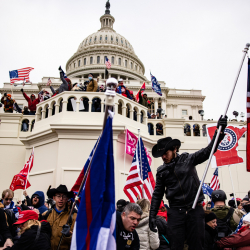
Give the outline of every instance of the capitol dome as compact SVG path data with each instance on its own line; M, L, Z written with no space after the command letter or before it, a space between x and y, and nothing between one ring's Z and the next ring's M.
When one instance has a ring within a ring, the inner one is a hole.
M135 53L133 47L127 39L116 32L113 28L113 26L115 19L109 12L110 5L109 0L106 4L106 10L104 15L100 17L101 29L85 38L80 44L77 51L67 62L66 67L67 75L70 77L82 79L86 78L89 73L94 74L94 78L101 76L104 80L109 77L122 78L125 80L138 80L143 81L147 80L144 75L145 69L143 64ZM108 58L112 65L108 71L108 75L104 77L105 65L105 57Z

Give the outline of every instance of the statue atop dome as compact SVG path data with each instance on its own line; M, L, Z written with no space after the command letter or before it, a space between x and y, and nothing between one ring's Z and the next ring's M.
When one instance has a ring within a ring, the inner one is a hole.
M109 11L110 7L110 3L109 0L107 0L105 7L106 7L105 14L110 14L110 9Z

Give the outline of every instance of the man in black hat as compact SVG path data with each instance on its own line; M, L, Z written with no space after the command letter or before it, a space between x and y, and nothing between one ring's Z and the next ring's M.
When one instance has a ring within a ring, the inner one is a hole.
M68 191L67 187L64 185L60 185L56 188L52 188L47 191L47 196L55 201L55 206L51 209L43 213L39 218L39 220L46 220L50 223L52 231L51 240L51 250L56 250L58 246L62 234L61 232L68 219L70 210L68 206L68 201L69 199L74 197L74 193L72 191ZM61 244L60 250L65 250L70 248L71 241L71 237L73 230L74 225L76 218L76 213L74 213L71 218L70 223L70 234L64 238Z
M157 169L156 179L156 183L152 198L150 212L149 224L151 231L155 231L156 221L156 217L164 192L169 202L168 219L169 228L172 230L170 241L171 245L171 250L178 250L183 249L185 239L189 246L189 250L202 250L204 247L204 230L205 226L204 215L202 204L204 197L203 192L200 193L197 205L195 209L192 209L192 205L196 196L200 183L200 181L195 167L208 159L213 146L217 131L208 146L192 154L187 153L177 154L182 143L177 139L173 139L170 137L158 140L157 144L152 148L152 154L155 158L162 157L164 164ZM221 134L220 134L218 142L215 148L215 153L219 144L224 137L224 130L227 125L227 117L225 118L220 118L216 127L222 126Z

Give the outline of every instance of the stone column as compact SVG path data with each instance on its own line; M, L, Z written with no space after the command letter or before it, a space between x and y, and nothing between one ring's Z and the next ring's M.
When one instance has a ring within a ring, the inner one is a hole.
M52 109L54 108L49 107L48 110L49 110L48 113L48 117L52 116Z
M123 106L122 109L122 115L126 117L126 106Z
M59 104L55 104L55 114L58 114L59 112L59 107L60 105Z
M66 112L67 110L67 105L68 101L62 101L63 106L62 104L63 108L62 106L62 112Z
M177 115L177 106L179 105L176 104L171 105L173 106L173 118L178 118Z
M155 97L154 100L154 112L156 115L158 107L158 102L159 98L157 97Z
M137 115L137 122L141 123L140 117L141 119L141 114L138 110Z
M101 112L104 112L104 106L105 102L101 102Z
M76 112L80 112L79 111L80 100L78 101L77 99L76 104Z
M133 119L133 118L134 112L133 114L134 110L133 108L130 108L130 119L134 120Z
M92 108L92 101L87 102L89 103L89 108L88 112L91 112Z
M42 120L46 118L45 117L46 110L43 109L42 112L42 119L41 117Z

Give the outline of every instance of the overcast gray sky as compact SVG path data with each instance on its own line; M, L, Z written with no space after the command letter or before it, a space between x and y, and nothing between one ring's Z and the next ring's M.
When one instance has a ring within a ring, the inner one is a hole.
M171 88L192 89L201 89L206 98L204 102L205 119L212 118L216 119L224 112L242 57L245 44L250 41L250 0L211 0L207 1L195 0L156 0L152 1L146 0L110 0L111 6L111 13L116 19L114 26L115 30L129 40L138 56L142 61L146 69L145 75L150 79L149 69L158 80L165 81L167 86ZM64 69L68 59L75 53L81 41L90 34L97 31L100 27L99 17L104 14L106 0L38 0L34 1L20 0L5 1L0 0L0 32L1 36L0 43L0 87L9 80L9 71L25 67L35 67L30 76L32 82L39 82L43 76L58 76L58 66L62 65ZM243 67L229 111L229 117L233 118L232 111L246 112L247 59Z

